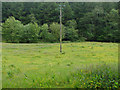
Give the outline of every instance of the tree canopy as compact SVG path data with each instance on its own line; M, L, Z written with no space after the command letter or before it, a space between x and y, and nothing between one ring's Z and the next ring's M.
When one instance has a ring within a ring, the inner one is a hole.
M2 23L3 31L3 40L7 42L26 42L28 43L33 42L37 42L41 41L46 42L59 42L59 28L60 30L59 21L59 7L58 3L52 2L2 2L2 19L3 25ZM65 7L62 8L62 12L63 16L62 15L63 31L63 40L68 41L79 41L82 39L89 41L94 41L113 42L118 42L120 41L119 34L120 33L119 28L119 20L120 16L119 15L120 7L119 3L115 2L72 2L68 3L64 3Z

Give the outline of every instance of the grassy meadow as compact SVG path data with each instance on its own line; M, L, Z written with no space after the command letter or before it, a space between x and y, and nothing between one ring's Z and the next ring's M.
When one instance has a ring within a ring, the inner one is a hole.
M59 43L49 43L25 44L7 43L3 43L2 46L2 87L5 88L102 88L117 88L118 86L118 44L116 43L111 43L91 42L81 42L79 43L63 43L63 53L59 53Z

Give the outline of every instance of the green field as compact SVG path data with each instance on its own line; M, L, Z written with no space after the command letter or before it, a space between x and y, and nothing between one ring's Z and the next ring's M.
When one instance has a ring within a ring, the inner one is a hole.
M51 43L25 44L5 43L2 44L2 84L3 88L55 88L63 88L67 87L72 88L83 88L87 87L91 88L108 87L114 87L116 88L118 84L117 74L118 68L118 44L116 43L111 43L91 42L82 42L78 43L63 43L63 53L59 53L59 43Z

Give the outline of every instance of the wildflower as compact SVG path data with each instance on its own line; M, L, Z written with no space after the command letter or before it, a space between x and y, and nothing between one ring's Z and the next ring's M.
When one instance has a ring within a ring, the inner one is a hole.
M56 85L58 85L60 84L56 82Z
M81 71L82 73L82 68Z

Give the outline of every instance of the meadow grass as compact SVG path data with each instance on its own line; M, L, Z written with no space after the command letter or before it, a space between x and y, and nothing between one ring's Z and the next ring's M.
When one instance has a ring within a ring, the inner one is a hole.
M63 53L59 53L59 43L51 43L31 44L21 44L3 43L2 46L2 61L3 65L2 66L2 84L3 88L107 88L105 87L113 88L117 88L118 86L118 44L116 43L111 43L91 42L82 42L78 43L63 43Z

